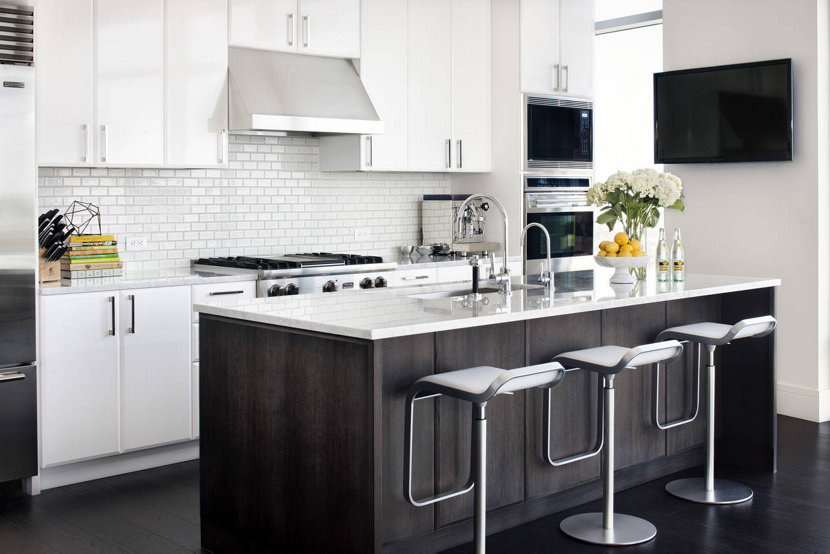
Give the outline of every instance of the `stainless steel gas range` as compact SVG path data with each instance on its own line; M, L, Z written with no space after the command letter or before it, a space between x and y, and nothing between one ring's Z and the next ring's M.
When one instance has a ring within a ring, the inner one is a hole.
M250 257L236 257L202 258L193 262L193 270L224 274L256 273L258 277L257 284L257 297L267 297L326 292L327 293L353 289L365 289L387 287L386 273L397 269L397 264L385 262L381 257L349 254L321 253L305 253L268 258Z

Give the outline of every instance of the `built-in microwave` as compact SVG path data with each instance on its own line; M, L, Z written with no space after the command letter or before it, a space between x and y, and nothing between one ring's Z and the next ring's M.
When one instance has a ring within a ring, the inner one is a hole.
M591 177L524 175L525 199L525 224L538 223L548 231L551 241L551 254L554 272L589 270L593 268L593 256L595 208L587 203L586 193L591 184ZM546 260L547 249L544 234L537 230L530 229L525 240L525 275L536 275Z
M533 94L524 94L524 171L553 170L560 174L571 174L591 176L593 169L593 142L592 138L593 104L588 100Z

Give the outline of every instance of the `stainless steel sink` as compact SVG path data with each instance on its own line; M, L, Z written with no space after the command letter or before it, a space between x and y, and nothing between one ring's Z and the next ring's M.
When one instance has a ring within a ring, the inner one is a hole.
M472 293L472 288L444 291L407 295L408 298L425 299L435 299L442 298L463 297ZM529 294L544 294L544 286L540 285L513 284L512 291L525 290ZM500 290L496 287L488 287L479 288L479 294L497 293Z

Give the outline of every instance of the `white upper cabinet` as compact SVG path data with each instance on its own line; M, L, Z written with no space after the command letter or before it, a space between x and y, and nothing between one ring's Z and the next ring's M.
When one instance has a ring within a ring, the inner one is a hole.
M92 136L94 123L93 96L93 0L38 0L37 10L36 73L37 154L39 166L87 166L92 164L93 148Z
M491 170L492 149L491 126L491 9L489 1L475 0L452 0L452 7L452 146L452 171L486 172Z
M299 0L299 14L298 25L299 51L303 53L324 56L351 58L360 58L360 0Z
M521 0L521 55L522 91L529 92L582 97L593 97L593 83L594 29L593 2L581 0Z
M408 45L408 170L413 171L448 171L451 167L452 83L451 40L451 3L444 0L413 0L408 3L409 30Z
M360 0L230 0L230 45L278 51L293 52L333 57L360 58Z
M166 165L181 167L227 166L228 87L227 83L227 0L166 0L166 42L165 55L166 69L165 90L166 112Z
M158 166L164 164L164 0L108 0L95 2L95 89L97 149L96 164L123 166L144 165Z
M230 44L237 46L242 46L279 51L297 52L297 34L298 0L230 0L229 12L230 24Z

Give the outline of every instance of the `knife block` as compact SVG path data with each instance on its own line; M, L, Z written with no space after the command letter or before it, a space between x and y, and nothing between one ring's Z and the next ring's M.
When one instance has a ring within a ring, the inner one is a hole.
M38 280L41 285L53 283L59 283L61 278L60 271L60 261L46 261L43 256L45 255L46 249L41 248L39 254L39 263Z

